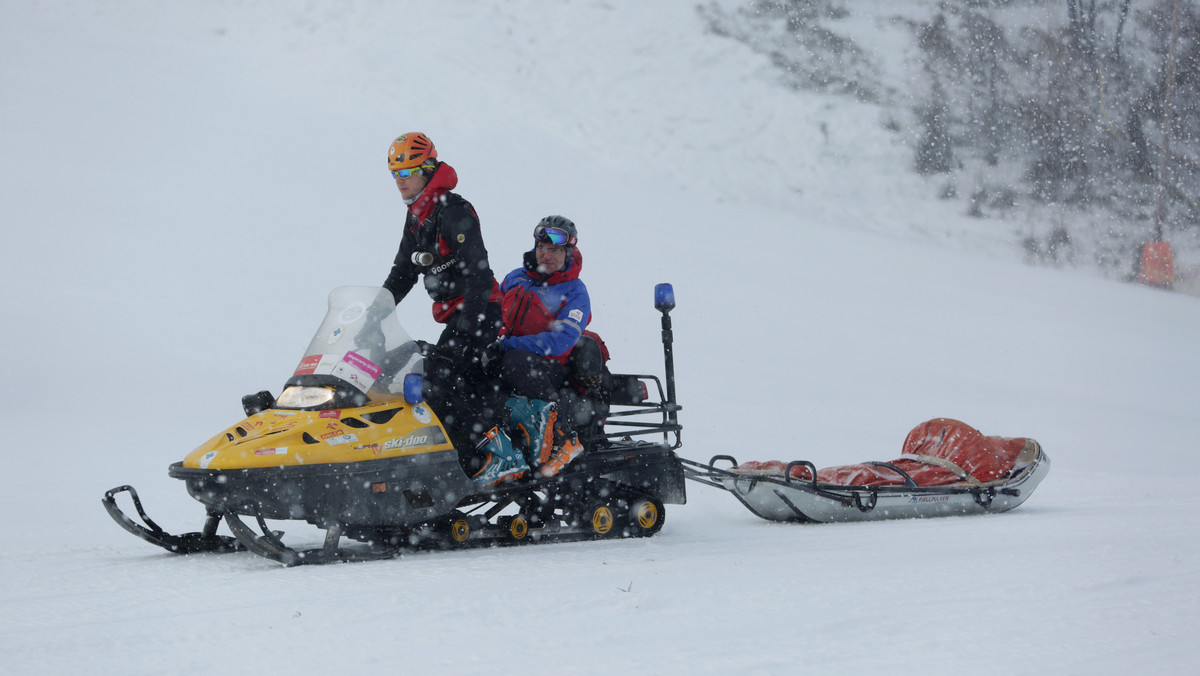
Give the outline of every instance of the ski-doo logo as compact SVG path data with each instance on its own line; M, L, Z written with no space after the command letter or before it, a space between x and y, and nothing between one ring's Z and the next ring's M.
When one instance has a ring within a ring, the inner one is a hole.
M410 435L405 437L388 440L383 446L384 450L391 450L403 448L411 446L421 446L430 444L430 439L428 435L422 434L420 435Z

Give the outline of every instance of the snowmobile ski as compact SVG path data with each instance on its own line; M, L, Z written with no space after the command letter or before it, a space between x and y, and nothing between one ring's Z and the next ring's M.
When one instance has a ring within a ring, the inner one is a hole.
M221 513L209 512L203 530L199 532L190 532L179 535L172 534L165 531L146 515L136 490L131 485L122 485L106 492L102 502L111 517L127 531L153 544L175 553L188 554L207 552L221 553L239 551L246 548L233 537L217 535L216 531L222 517ZM142 525L135 521L125 514L116 503L116 496L123 492L129 493L137 513L142 520Z

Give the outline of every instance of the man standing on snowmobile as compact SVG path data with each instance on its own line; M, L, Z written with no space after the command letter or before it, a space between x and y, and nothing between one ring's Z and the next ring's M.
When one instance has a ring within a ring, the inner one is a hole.
M504 385L518 396L508 400L513 428L522 430L532 458L542 476L553 476L583 452L575 429L575 402L563 400L563 389L569 374L579 381L598 376L604 364L599 342L583 334L591 319L590 300L586 287L579 277L582 266L582 256L577 247L577 231L574 222L562 216L554 215L543 218L534 229L534 248L524 254L523 266L508 274L500 288L504 294L502 336L484 352L485 367L496 365Z
M502 295L489 264L477 214L470 203L451 190L457 186L457 174L451 166L438 160L435 146L424 133L414 132L399 136L389 147L388 167L408 208L402 239L392 268L383 285L399 305L421 276L433 304L434 319L446 325L438 341L426 357L430 403L446 426L457 448L474 449L479 457L466 459L482 466L471 477L483 487L522 477L530 468L497 423L503 411L503 394L497 394L484 376L478 356L497 336L500 323Z

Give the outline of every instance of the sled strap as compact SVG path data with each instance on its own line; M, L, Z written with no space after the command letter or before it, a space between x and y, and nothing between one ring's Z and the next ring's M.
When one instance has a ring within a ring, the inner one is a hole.
M882 467L890 470L896 473L902 477L906 487L915 488L917 485L910 475L898 467L888 462L867 462L863 464L874 466Z
M946 459L924 454L902 454L901 459L912 460L941 467L951 472L962 481L966 482L976 487L983 487L983 483L955 463Z

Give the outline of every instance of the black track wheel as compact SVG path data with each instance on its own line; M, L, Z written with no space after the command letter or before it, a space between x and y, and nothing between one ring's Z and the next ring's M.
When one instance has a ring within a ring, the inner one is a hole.
M449 545L454 547L463 546L469 538L471 533L471 527L467 516L461 512L455 511L448 516L444 526L445 530L446 540Z
M620 531L617 527L617 513L613 506L607 502L595 503L585 511L583 525L587 533L594 537L600 538L618 535Z
M646 537L651 536L661 530L664 524L665 512L662 502L656 498L642 496L629 500L629 509L627 513L629 534L634 537Z
M502 529L506 538L513 542L520 542L525 540L529 533L529 524L527 520L523 515L518 514L516 515L500 517L497 521L497 525Z

